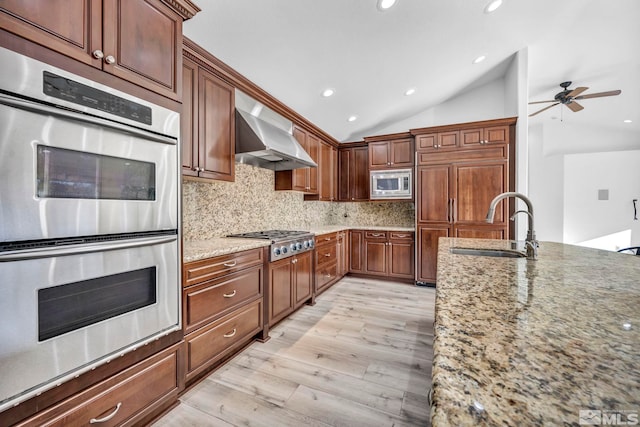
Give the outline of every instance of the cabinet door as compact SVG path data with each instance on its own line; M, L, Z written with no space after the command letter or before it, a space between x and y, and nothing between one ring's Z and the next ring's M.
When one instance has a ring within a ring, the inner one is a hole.
M389 277L408 278L414 278L414 241L409 239L395 240L391 239L388 246L389 252Z
M312 252L308 251L295 257L295 261L293 270L295 287L295 307L303 303L311 297L312 293L313 274L312 261Z
M332 178L331 187L331 201L338 201L338 152L337 148L332 146L331 149L331 170L332 170L331 174Z
M352 164L353 149L340 149L338 155L338 201L351 201L352 175Z
M494 197L508 189L508 169L506 161L494 161L492 162L482 162L466 164L458 164L453 166L455 202L453 212L455 222L459 224L478 223L485 224L485 219L490 203ZM494 224L506 224L508 201L502 201L495 213Z
M420 151L426 151L433 150L438 148L438 136L437 132L432 134L417 135L415 138L416 144L416 149Z
M178 66L182 51L182 18L159 0L103 0L103 51L105 55L103 69L112 74L175 100L180 100L181 83Z
M235 173L235 135L234 88L209 71L201 68L199 72L199 151L200 177L229 181L233 181Z
M466 129L460 131L461 145L463 147L481 145L484 139L484 135L482 127L477 129Z
M44 2L40 0L3 0L0 5L3 13L0 13L0 26L6 30L74 59L101 69L103 60L91 55L94 50L102 51L102 0L79 0L71 2L67 0L48 0Z
M441 237L449 237L450 227L444 226L418 225L417 234L417 259L418 267L416 280L420 282L429 283L435 283L437 276L437 262L438 240Z
M494 127L484 128L484 138L485 144L507 144L509 141L509 126L498 126Z
M414 160L413 139L406 139L404 140L392 141L390 144L390 167L395 168L406 167L410 167L414 165Z
M387 246L387 240L386 239L365 239L365 248L364 252L365 268L365 273L376 275L387 275L388 271Z
M292 170L292 185L291 190L302 191L307 191L309 188L309 172L310 168L300 168ZM300 128L293 126L293 134L294 138L298 141L304 150L309 154L309 147L307 141L307 132Z
M310 156L316 164L320 164L320 140L316 136L311 134L307 134L308 152ZM309 175L309 185L308 192L315 194L319 194L319 175L318 168L312 168L314 167L308 169Z
M382 142L373 142L368 144L369 152L369 169L378 168L388 168L390 165L389 146L389 142L384 141Z
M268 306L269 314L268 316L270 325L280 320L293 311L294 305L294 299L292 283L292 268L291 259L285 259L272 263L269 268L269 301Z
M364 270L363 260L364 248L364 231L360 230L351 230L349 233L350 237L349 248L349 271L355 273L362 273Z
M182 112L180 117L181 123L181 139L180 141L182 153L182 174L189 176L198 176L198 75L198 66L191 61L185 58L183 61L183 70L182 74L183 86L183 97Z
M332 176L333 172L332 167L332 155L331 146L322 142L319 144L320 150L320 159L316 171L319 176L320 185L319 198L321 200L330 201L332 196L332 185L333 181Z
M416 202L418 210L418 222L432 222L449 223L451 220L452 203L450 193L450 167L446 165L439 165L435 166L421 166L417 169L416 192Z

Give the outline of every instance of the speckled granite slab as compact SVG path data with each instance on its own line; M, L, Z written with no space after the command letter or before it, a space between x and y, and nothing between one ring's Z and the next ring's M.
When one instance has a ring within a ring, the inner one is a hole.
M439 243L435 317L432 426L534 426L579 425L580 410L640 412L640 257L550 242L541 242L538 261L450 254L449 247L494 248L509 248L510 241L445 238Z
M351 226L343 225L324 225L326 226L321 226L304 228L303 230L312 232L317 235L331 233L339 231L344 231L353 229L358 230L376 230L397 231L412 232L416 229L414 227L398 226L359 226L349 225Z
M212 238L214 239L185 241L183 245L183 261L188 262L228 254L234 253L256 248L269 246L271 241L257 239L235 238Z

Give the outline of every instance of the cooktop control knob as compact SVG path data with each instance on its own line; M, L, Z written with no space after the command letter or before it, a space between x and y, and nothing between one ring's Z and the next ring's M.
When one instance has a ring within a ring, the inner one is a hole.
M302 244L300 242L296 242L298 243L295 243L295 246L296 250L301 250L302 248Z
M308 249L310 247L308 239L307 241L306 239L303 243L303 247L306 249Z
M293 252L296 250L296 247L294 243L291 243L289 247L289 249L292 253Z
M274 254L277 256L278 256L282 253L281 252L280 248L275 248L274 250Z
M314 245L314 243L313 239L311 239L307 242L309 243L309 247L311 247L311 249Z
M286 254L288 252L288 248L286 246L282 246L280 249L282 254Z

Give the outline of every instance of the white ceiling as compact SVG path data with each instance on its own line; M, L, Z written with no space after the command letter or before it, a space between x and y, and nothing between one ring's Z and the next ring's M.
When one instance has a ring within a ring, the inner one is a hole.
M377 128L389 130L388 124L419 113L459 94L474 83L502 76L512 55L525 47L529 48L529 99L538 101L550 99L561 90L558 83L568 80L575 82L571 87L588 86L586 94L617 89L623 90L621 96L583 100L584 110L575 114L559 105L531 119L530 124L554 120L640 133L640 0L506 0L495 13L485 14L484 9L489 0L398 0L396 7L384 12L377 11L376 0L195 0L202 11L184 25L185 35L339 141L354 141L376 133ZM323 98L320 92L329 87L335 90L335 96ZM471 61L480 55L488 56L484 62L474 65ZM416 87L415 95L405 96L404 91ZM350 115L358 115L356 122L346 122ZM530 106L530 113L540 108L544 105ZM391 126L393 132L408 131ZM630 125L622 122L626 119L634 120Z

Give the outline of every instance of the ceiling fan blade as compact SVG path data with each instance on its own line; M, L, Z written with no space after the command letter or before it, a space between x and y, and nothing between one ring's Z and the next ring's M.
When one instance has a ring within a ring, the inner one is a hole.
M612 91L611 91L596 93L585 95L578 96L574 98L578 100L583 99L595 98L600 97L615 96L621 94L621 90L614 90Z
M559 104L561 103L557 102L540 110L536 112L529 115L529 117L535 116L536 115Z
M574 101L564 105L566 105L571 111L576 112L583 110L584 108L583 106Z
M546 100L548 101L543 101L529 102L529 105L534 104L546 103L551 102L556 102L556 100Z
M566 95L566 97L572 97L574 98L583 92L589 89L588 87L578 87L576 88Z

